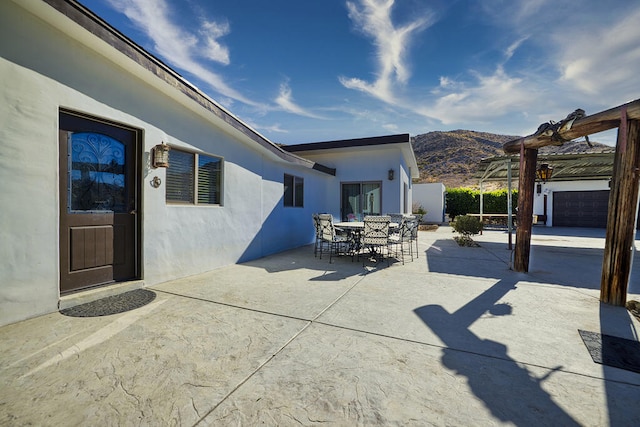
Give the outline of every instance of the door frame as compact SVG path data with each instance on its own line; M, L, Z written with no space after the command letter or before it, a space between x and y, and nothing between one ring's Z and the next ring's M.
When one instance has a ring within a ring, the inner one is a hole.
M99 279L96 283L71 289L62 289L62 275L66 273L62 265L69 262L68 253L63 253L64 248L68 249L68 242L64 243L63 230L63 217L66 213L67 207L65 203L67 189L62 186L62 174L68 174L68 159L63 157L61 147L63 143L59 138L71 129L63 129L63 121L72 123L80 127L71 131L75 132L90 131L96 132L90 127L84 128L84 123L100 126L106 126L130 132L134 135L132 152L133 174L131 178L131 189L133 202L132 211L135 211L135 218L133 224L134 233L133 237L133 275L121 281L138 280L142 278L142 244L141 240L142 230L142 145L143 133L141 129L121 123L67 109L59 108L58 137L59 173L58 179L59 195L58 203L59 207L59 214L58 221L59 237L58 246L59 250L58 261L59 268L58 281L58 288L61 295L73 293L114 283L118 280L110 279ZM114 215L106 213L101 215Z

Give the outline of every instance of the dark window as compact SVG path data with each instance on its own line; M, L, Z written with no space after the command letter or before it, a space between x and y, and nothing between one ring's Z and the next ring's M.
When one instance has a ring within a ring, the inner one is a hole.
M198 191L198 204L213 204L217 205L221 204L221 158L203 155L198 155L198 179L197 183Z
M304 182L303 178L285 174L284 177L284 206L289 207L303 207L304 193Z
M169 154L169 166L167 173L166 201L172 203L198 204L221 205L221 179L222 159L218 157L188 152L172 148Z
M381 194L382 182L354 182L352 183L341 183L341 216L343 221L355 219L361 221L366 215L381 215Z

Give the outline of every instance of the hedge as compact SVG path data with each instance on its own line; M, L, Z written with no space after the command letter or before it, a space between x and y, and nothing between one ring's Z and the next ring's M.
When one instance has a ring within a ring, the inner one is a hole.
M447 190L446 199L446 211L452 219L460 215L464 215L469 213L476 214L480 213L480 191L467 188L453 188ZM503 189L483 193L483 212L488 214L493 213L499 214L507 213L507 200L508 190ZM512 190L512 207L514 212L517 205L517 198L518 194L517 190Z

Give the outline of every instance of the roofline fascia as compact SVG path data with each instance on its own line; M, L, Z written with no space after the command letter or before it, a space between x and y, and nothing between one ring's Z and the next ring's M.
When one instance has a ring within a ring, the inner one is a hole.
M287 145L282 148L290 152L328 150L333 149L372 146L391 144L397 144L406 142L410 142L410 138L409 134L394 134L396 135L391 135L338 140L306 143Z
M359 138L298 144L283 146L283 149L292 152L307 152L316 151L314 152L366 147L375 147L391 145L399 145L406 162L411 170L411 178L420 178L419 170L409 134L395 134L391 135Z

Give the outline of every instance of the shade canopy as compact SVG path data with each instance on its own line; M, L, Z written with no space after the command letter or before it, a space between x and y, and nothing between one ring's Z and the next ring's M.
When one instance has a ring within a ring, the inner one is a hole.
M603 149L602 152L594 153L566 154L539 154L537 160L538 165L546 164L554 170L548 181L598 180L612 178L615 149L611 147L610 149ZM512 178L517 181L520 167L518 155L506 155L487 158L481 160L477 171L473 176L481 182L492 181L507 182L508 166L510 162Z

